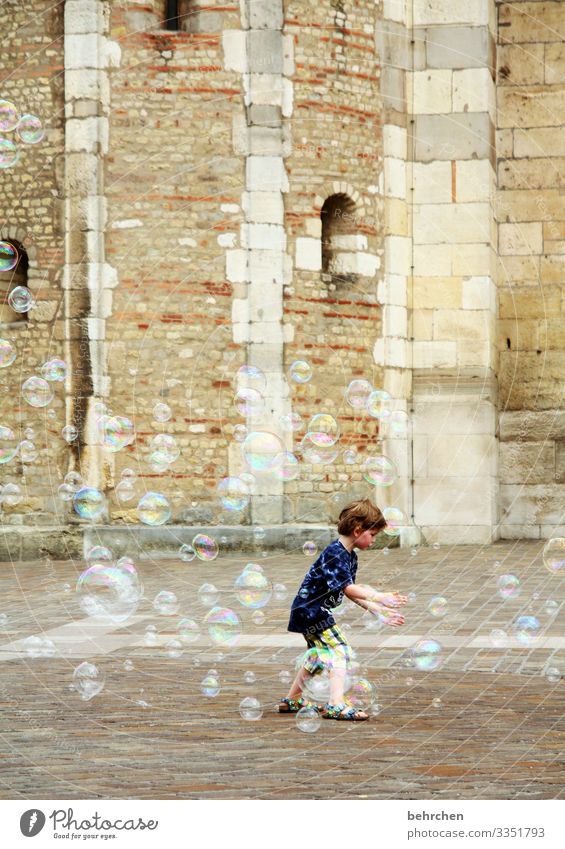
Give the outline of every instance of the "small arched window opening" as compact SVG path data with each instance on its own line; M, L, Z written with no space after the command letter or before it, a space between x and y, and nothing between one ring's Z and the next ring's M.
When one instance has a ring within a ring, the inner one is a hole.
M163 28L172 31L179 31L191 33L206 31L206 27L211 23L209 6L204 6L201 9L197 0L165 0Z
M27 287L28 283L28 273L29 261L27 253L22 244L15 240L11 239L3 239L2 241L6 242L14 247L18 256L17 263L13 269L6 271L0 271L0 324L23 322L27 321L27 312L22 313L14 311L9 303L9 294L17 287Z
M329 196L325 201L321 210L322 234L322 278L328 282L343 282L357 280L355 257L355 253L359 248L359 242L357 234L358 224L355 213L355 202L343 192Z

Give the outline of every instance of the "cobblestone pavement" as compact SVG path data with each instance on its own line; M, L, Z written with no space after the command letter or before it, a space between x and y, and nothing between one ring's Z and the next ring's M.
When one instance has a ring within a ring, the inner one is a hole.
M374 685L381 711L368 722L356 724L323 720L315 734L299 731L294 718L276 715L274 705L287 688L278 679L282 670L292 671L303 640L286 632L289 603L311 559L301 555L270 554L258 559L270 578L289 587L287 600L272 600L264 610L265 623L257 625L233 595L233 583L247 559L221 556L213 562L139 562L146 594L135 616L121 625L96 624L81 613L74 591L75 579L85 565L78 562L3 564L0 569L0 613L9 616L0 633L2 780L2 798L151 798L314 799L337 798L420 799L519 799L563 797L564 790L563 749L563 679L545 673L549 667L565 670L562 618L563 580L543 568L540 543L520 542L484 546L360 553L359 581L417 594L406 608L406 624L401 630L378 627L356 607L339 617L355 648L364 673ZM169 658L163 645L174 636L180 614L201 620L208 608L199 603L197 589L207 580L220 589L219 604L236 609L243 622L243 635L234 649L212 645L207 635L185 648L181 657ZM96 663L106 676L105 690L88 702L69 689L73 670L84 659ZM436 638L443 647L443 665L425 673L410 665L409 647L424 637ZM533 645L521 645L513 635L512 622L523 613L539 617L542 633ZM42 633L56 643L56 657L28 657L21 640ZM177 593L181 608L176 616L158 616L151 605L156 592L163 589ZM520 596L504 600L497 593L497 578L504 573L517 574L522 583ZM260 721L244 721L237 708L245 696L256 696L265 709ZM214 699L201 694L201 681L211 667L218 671L222 690ZM446 616L437 620L427 610L433 595L444 595L450 605ZM145 646L145 627L156 624L158 645ZM246 670L257 678L252 685L244 681ZM547 602L556 601L559 609L553 612ZM132 660L133 669L124 669L124 660ZM496 628L508 633L493 638Z

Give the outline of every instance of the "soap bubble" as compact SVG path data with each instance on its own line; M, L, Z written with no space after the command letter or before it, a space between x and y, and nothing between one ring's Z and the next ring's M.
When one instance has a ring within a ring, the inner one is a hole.
M235 580L235 593L238 600L241 605L248 608L256 609L264 607L270 600L272 593L272 583L265 575L260 572L250 570L246 570Z
M54 657L57 653L57 649L52 640L46 637L36 635L32 635L23 641L22 647L28 656L33 658L44 657Z
M122 503L126 503L132 500L135 496L135 491L134 484L128 479L121 479L115 487L115 494L117 499Z
M14 166L19 161L19 152L15 143L8 139L0 138L0 169L6 169Z
M373 418L380 419L387 418L391 413L386 405L390 400L390 396L388 392L378 389L372 391L367 399L366 408L368 412Z
M150 526L159 526L165 524L171 517L171 511L169 503L166 497L161 493L150 491L143 495L137 504L137 514L141 522Z
M280 439L274 434L268 431L252 431L246 438L242 444L242 450L245 461L249 468L255 472L261 472L269 470L273 464L276 457L284 451L284 447Z
M152 415L153 413L153 420L162 423L170 420L172 413L170 408L167 404L159 402L153 408Z
M396 469L392 461L383 455L377 455L366 458L361 467L363 475L366 481L372 485L386 487L390 486L396 481L397 477Z
M321 446L325 446L334 445L339 438L339 426L335 418L330 413L320 413L313 416L308 423L307 434L310 440L314 445Z
M135 471L130 468L124 468L121 473L121 478L124 480L128 480L133 483L137 480L137 475Z
M27 144L34 144L38 143L43 139L45 131L39 118L31 114L25 113L19 120L16 131L21 141Z
M6 368L10 366L14 361L16 357L16 353L13 347L9 341L4 339L0 339L0 368Z
M372 384L368 381L363 379L356 379L351 381L345 392L345 399L350 406L355 409L362 409L366 407L370 395L373 390Z
M157 644L158 640L155 626L151 624L146 627L145 631L144 644L147 646L154 646Z
M565 538L557 537L549 540L546 544L543 550L543 561L545 566L552 575L559 575L565 573Z
M174 615L179 611L180 603L175 593L169 591L161 590L155 597L153 601L153 607L159 615L168 616Z
M164 650L165 655L172 659L176 659L180 658L183 654L183 647L181 641L176 639L173 639L168 641L165 645Z
M219 550L218 545L213 538L205 534L196 534L192 541L192 546L198 558L204 561L209 561L213 560L218 556Z
M541 633L541 625L537 617L530 615L524 615L518 617L513 624L513 628L516 639L523 645L528 646L534 644L538 639Z
M103 441L104 447L113 452L119 451L134 441L135 437L134 426L130 419L122 416L106 417L103 423Z
M239 424L234 427L233 432L233 436L235 440L240 443L243 442L248 434L248 430L246 426L242 424Z
M290 433L299 431L302 426L302 417L297 412L291 412L280 417L281 426L284 432Z
M279 680L282 684L287 684L291 682L292 678L291 673L287 670L281 670L281 671L278 676Z
M5 100L0 100L0 131L5 132L14 130L18 124L19 119L18 112L15 106L12 102Z
M517 576L510 574L506 574L499 577L497 583L499 595L504 599L519 597L521 590L520 581Z
M316 707L310 706L305 706L296 711L296 725L299 730L305 733L315 733L319 728L321 724L321 718L320 713Z
M52 358L44 363L41 368L42 377L48 381L57 382L61 382L65 380L67 369L66 363L62 359Z
M548 599L545 603L544 608L546 614L551 617L555 615L558 612L559 606L558 602L552 599Z
M64 478L64 482L70 486L76 493L81 488L82 482L82 478L79 472L72 470L66 474Z
M375 697L375 693L373 685L365 678L361 677L357 677L352 680L351 685L347 691L346 696L346 702L356 709L363 710L367 709Z
M112 563L114 558L111 550L104 546L100 545L95 545L88 550L85 557L86 562L90 564L97 563Z
M88 615L102 618L112 622L123 622L135 613L143 593L143 586L136 569L132 564L127 568L121 565L104 562L98 562L88 566L77 579L76 590L81 609Z
M75 490L67 484L63 482L58 488L58 496L62 501L67 502L72 500L75 494Z
M238 370L236 376L236 380L238 388L252 388L262 393L266 390L267 382L265 375L261 369L257 367L249 365L243 365Z
M387 523L387 527L384 528L384 533L389 536L398 536L402 528L406 523L405 517L402 511L396 507L388 507L383 509L383 516Z
M304 384L310 381L313 374L311 366L307 361L301 360L296 360L291 365L289 369L289 376L296 384Z
M343 453L343 460L346 465L352 465L357 463L359 458L357 450L355 448L346 449Z
M190 618L183 618L179 623L177 627L177 634L182 643L186 645L197 641L200 635L200 628L196 621Z
M255 541L262 541L266 536L266 532L264 528L259 526L253 529L253 536Z
M317 553L318 549L317 544L313 541L307 541L302 545L302 550L304 555L312 557Z
M35 305L31 291L25 286L17 286L11 290L8 297L8 303L12 310L20 314L28 312Z
M234 404L240 415L245 416L258 415L263 410L264 404L264 399L261 393L255 388L239 388L234 397Z
M180 559L184 562L191 562L196 557L196 553L193 547L187 544L183 544L179 550L179 555Z
M161 433L153 437L150 442L151 453L150 456L150 461L155 464L168 466L177 460L180 455L180 451L175 437L170 434Z
M242 718L243 719L249 721L256 721L262 718L263 710L259 701L253 697L245 697L240 703L239 708L239 712Z
M547 667L544 674L546 678L549 683L559 683L561 679L561 674L560 670L556 667Z
M204 622L207 627L209 636L211 640L215 645L228 646L232 647L236 645L241 634L241 623L239 618L233 610L227 608L213 607L205 617Z
M248 684L253 684L256 680L256 676L254 672L250 671L246 671L245 673L244 671L244 682Z
M408 434L409 424L409 418L406 412L401 410L392 411L387 421L388 430L391 437L401 437Z
M507 634L504 630L500 629L492 629L489 635L489 639L492 645L497 648L505 646L508 638Z
M262 610L255 610L253 613L251 618L253 623L257 626L263 625L265 621L266 617Z
M100 491L92 487L82 487L73 495L73 507L76 513L82 518L91 520L95 520L101 517L104 513L106 509L106 498Z
M415 603L417 599L417 596L415 592L412 591L407 593L407 598L409 603ZM385 551L389 551L386 548Z
M272 471L275 478L281 481L289 481L294 480L298 477L300 469L299 462L295 455L291 452L283 452L274 458L272 466Z
M201 604L208 607L216 604L219 597L219 592L215 585L208 583L203 583L198 590L198 597Z
M53 392L49 383L41 377L33 376L23 382L21 392L24 399L31 407L40 408L47 406L53 399Z
M19 486L13 483L7 483L3 488L1 492L1 497L0 499L3 504L7 506L15 506L21 502L23 498L23 495Z
M17 455L18 445L14 432L9 427L0 425L0 464L4 464L8 463Z
M10 271L16 267L19 259L19 255L17 249L10 243L4 241L0 241L0 272Z
M415 666L421 671L431 671L435 670L441 665L442 659L441 653L442 649L441 645L436 641L432 639L425 639L418 642L412 649L412 654Z
M434 596L430 601L428 605L428 610L433 617L440 618L446 615L448 607L448 603L446 598L441 596Z
M73 425L67 425L62 428L61 434L66 442L70 443L77 439L78 433L77 428Z
M39 453L34 443L29 440L24 440L19 444L18 448L20 459L22 463L32 463L38 458Z
M331 463L335 460L339 453L339 449L336 444L328 445L317 444L313 442L309 433L303 437L300 447L305 462L315 465L326 465Z
M134 665L132 660L128 658L126 658L123 663L123 667L125 671L131 671L134 669Z
M217 696L220 692L220 685L219 681L215 676L211 675L207 675L201 682L201 691L203 695L209 698L213 698Z
M94 664L87 662L83 662L74 669L73 676L73 681L74 687L83 700L88 701L97 695L103 690L105 683L105 677L103 672Z
M225 477L217 484L217 492L221 503L224 508L231 511L239 511L244 509L247 505L249 501L249 488L237 477Z

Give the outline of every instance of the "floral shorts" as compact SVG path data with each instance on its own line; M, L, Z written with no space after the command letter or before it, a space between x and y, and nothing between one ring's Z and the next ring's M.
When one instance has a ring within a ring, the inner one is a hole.
M332 668L346 669L348 664L354 657L353 650L341 630L336 624L314 635L304 634L308 647L302 665L304 669L313 674Z

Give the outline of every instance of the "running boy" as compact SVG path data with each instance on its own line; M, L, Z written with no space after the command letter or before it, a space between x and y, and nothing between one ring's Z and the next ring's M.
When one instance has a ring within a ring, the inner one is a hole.
M305 680L329 665L330 699L323 709L323 717L341 720L360 721L368 719L368 714L347 705L344 701L344 691L347 662L352 659L352 651L342 631L336 624L331 611L341 603L344 595L363 608L372 612L386 614L386 624L396 626L404 624L404 617L394 609L405 603L408 599L397 592L375 592L371 587L355 584L358 559L354 547L363 550L370 547L378 533L387 525L380 510L368 498L349 504L340 514L337 528L339 537L324 549L307 573L292 604L288 631L303 633L309 650L287 696L277 706L280 713L295 713L307 703L301 696Z

